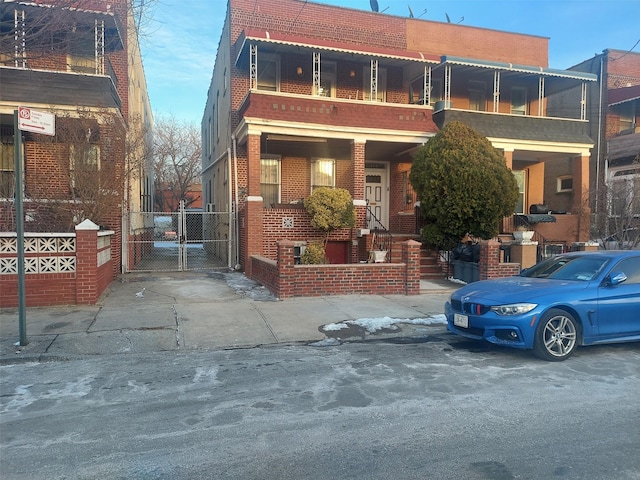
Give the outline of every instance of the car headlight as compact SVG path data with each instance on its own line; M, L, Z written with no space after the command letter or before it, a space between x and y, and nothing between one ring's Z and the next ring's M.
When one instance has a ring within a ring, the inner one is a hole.
M492 311L500 315L515 315L527 313L537 307L537 304L527 303L516 303L518 304L502 305L491 307L491 311Z

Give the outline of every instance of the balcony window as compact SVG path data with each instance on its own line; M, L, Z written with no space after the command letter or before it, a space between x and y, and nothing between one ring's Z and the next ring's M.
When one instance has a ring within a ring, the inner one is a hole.
M526 115L527 111L527 89L523 87L513 87L511 90L511 114L518 115Z
M475 81L469 81L469 109L475 111L486 111L486 86L485 82Z
M274 204L280 203L280 191L281 183L280 179L281 171L281 161L279 156L262 156L261 161L261 195L263 198L264 206L268 207Z
M257 86L258 90L272 91L274 92L279 91L279 84L280 60L278 56L274 55L262 53L258 55L257 70Z
M377 91L376 98L371 99L371 69L366 66L363 70L363 78L364 82L363 91L363 96L364 100L369 101L371 100L377 102L386 102L387 74L386 68L378 68Z
M67 69L72 72L83 73L96 74L98 71L96 63L96 48L93 30L79 28L75 33L70 34L69 43L69 52L67 56Z
M336 97L336 62L321 62L320 77L320 86L318 90L314 85L314 94L318 96L327 97Z
M418 105L425 104L424 100L425 80L424 74L420 76L409 83L409 103ZM431 90L427 100L429 104L433 105L436 102L442 100L442 94L441 81L431 79Z
M335 160L331 159L325 159L317 158L312 160L311 165L311 186L312 190L317 187L335 187Z
M619 124L618 133L633 133L635 129L635 113L632 104L620 105Z

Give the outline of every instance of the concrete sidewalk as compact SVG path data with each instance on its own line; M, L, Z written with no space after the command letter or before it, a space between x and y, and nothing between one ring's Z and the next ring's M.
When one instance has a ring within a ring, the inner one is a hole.
M366 332L350 329L330 334L321 330L324 325L358 319L388 317L402 319L422 318L442 314L445 300L459 285L446 281L422 282L420 296L393 295L304 297L279 301L265 288L249 280L242 273L200 272L128 274L118 277L96 306L77 306L38 308L28 308L26 312L26 329L29 344L23 347L15 345L19 340L18 309L0 309L0 362L7 363L29 360L41 360L89 355L206 349L240 348L277 344L318 342L329 337L367 337ZM381 332L388 335L424 335L425 328L444 330L444 325L418 328L408 324L399 324L398 330Z

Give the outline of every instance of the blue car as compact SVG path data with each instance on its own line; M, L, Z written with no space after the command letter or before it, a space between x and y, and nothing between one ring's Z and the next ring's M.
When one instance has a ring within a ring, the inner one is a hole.
M521 349L532 349L538 357L551 361L565 360L581 345L636 341L640 340L640 251L600 251L596 252L574 252L551 257L523 271L519 276L487 280L471 283L455 291L444 306L449 331L465 337Z

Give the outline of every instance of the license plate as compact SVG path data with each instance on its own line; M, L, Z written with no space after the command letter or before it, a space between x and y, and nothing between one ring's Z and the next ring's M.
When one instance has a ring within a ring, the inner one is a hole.
M466 315L455 313L454 316L454 325L460 327L465 328L469 328L469 320L467 315Z

